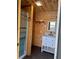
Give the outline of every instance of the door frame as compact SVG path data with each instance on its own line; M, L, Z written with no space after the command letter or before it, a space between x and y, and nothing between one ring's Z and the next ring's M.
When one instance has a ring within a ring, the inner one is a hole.
M58 51L57 52L58 46L58 40L59 32L59 28L60 16L60 9L61 5L60 7L61 3L60 0L58 0L58 6L57 17L57 21L56 34L56 39L55 50L54 59L57 59L57 53Z
M21 10L21 0L16 1L18 2L17 11L18 13L17 18L18 16L17 23L18 23L17 26L18 27L17 30L18 34L16 35L18 36L17 39L17 59L19 59L19 51L20 39L20 26L21 18L20 20Z

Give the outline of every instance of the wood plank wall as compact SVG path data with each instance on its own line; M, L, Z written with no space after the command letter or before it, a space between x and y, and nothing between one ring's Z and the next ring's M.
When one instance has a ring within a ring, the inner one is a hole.
M49 12L40 12L36 13L35 18L34 25L34 29L33 36L34 34L33 39L33 45L36 46L41 47L42 40L41 39L44 34L48 31L48 21L56 21L57 12L56 11L53 11ZM40 22L41 20L45 22ZM38 21L38 22L37 23L37 21Z
M28 35L27 48L27 54L28 56L31 55L31 51L32 41L32 36L33 24L33 5L31 5L31 6L28 12L29 12L29 16L28 23Z

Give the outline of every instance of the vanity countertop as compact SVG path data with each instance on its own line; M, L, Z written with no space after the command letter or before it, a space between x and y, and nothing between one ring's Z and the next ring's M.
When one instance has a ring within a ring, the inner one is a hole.
M54 35L44 35L42 36L53 37L57 37Z

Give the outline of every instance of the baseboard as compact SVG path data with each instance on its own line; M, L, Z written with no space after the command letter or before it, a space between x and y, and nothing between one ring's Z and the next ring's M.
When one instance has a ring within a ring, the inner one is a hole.
M40 45L34 44L31 46L42 47Z
M35 46L33 47L37 47L41 48L41 46L36 45L32 45L32 47Z

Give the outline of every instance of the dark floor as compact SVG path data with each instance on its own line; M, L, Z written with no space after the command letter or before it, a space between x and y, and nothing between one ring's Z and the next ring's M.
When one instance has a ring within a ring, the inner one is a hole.
M42 52L41 54L41 49L38 47L32 47L32 55L30 56L26 56L22 59L54 59L54 54L49 53L45 52Z

